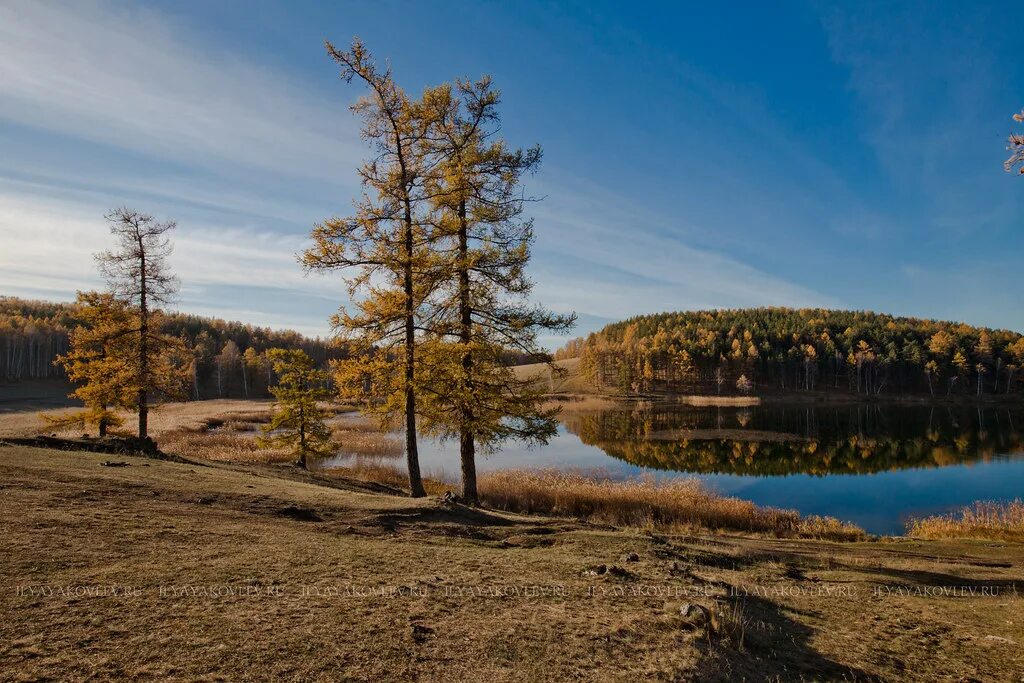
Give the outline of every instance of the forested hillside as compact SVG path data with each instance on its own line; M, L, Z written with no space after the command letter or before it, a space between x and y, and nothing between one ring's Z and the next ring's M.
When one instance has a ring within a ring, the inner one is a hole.
M326 340L309 338L293 331L278 331L236 322L179 313L167 313L164 333L180 338L191 353L191 398L238 397L269 397L267 388L274 378L265 351L275 347L305 350L319 365L324 366L329 358L339 356L341 352ZM62 378L64 374L60 366L53 363L56 357L68 351L68 334L79 324L74 304L28 300L11 297L0 297L0 380L12 381L31 379Z
M640 316L609 325L586 338L574 339L556 353L556 359L580 358L581 371L597 386L629 393L656 391L731 394L759 391L845 392L869 395L930 394L936 396L1009 394L1022 391L1020 367L1024 366L1024 337L1016 332L975 327L963 324L864 312L815 309L757 308L750 309L680 312Z

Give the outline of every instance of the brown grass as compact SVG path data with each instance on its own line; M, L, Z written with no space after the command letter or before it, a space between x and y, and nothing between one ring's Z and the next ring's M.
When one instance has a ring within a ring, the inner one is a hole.
M873 680L1022 680L1024 632L1019 591L1024 544L948 540L837 544L733 534L650 534L571 523L561 519L464 509L433 499L380 494L285 467L231 465L204 467L124 455L125 467L104 467L110 455L0 446L0 680L460 681ZM986 586L1000 593L950 598L878 595L878 587L908 587ZM700 601L716 616L713 631L684 623L683 606ZM74 588L132 588L132 593L81 597ZM231 591L178 595L181 587ZM48 586L50 594L22 592ZM378 597L366 591L397 591Z
M260 448L256 440L255 434L244 434L230 431L218 432L183 428L176 431L167 433L160 439L159 446L164 452L186 458L231 462L286 462L293 459L290 453L284 449L272 448Z
M270 421L273 405L270 400L248 400L221 399L216 400L163 404L150 413L150 433L164 452L187 458L253 463L258 462L289 462L293 457L284 449L259 449L256 440L262 426ZM323 407L337 425L333 425L335 439L344 452L361 455L390 456L402 453L402 444L394 438L380 432L373 421L349 415L354 409L344 404L326 403ZM67 437L78 436L84 432L81 428L56 429L44 422L39 412L0 414L0 435L21 436L49 433ZM123 414L124 428L130 431L134 424L134 415ZM57 416L76 409L58 409L42 413L48 416Z
M907 526L908 536L929 539L952 538L973 538L1024 541L1024 501L1017 499L1007 503L980 501L953 513L910 520Z
M718 496L702 487L697 480L680 479L664 482L645 480L618 481L604 475L540 470L511 470L481 475L480 492L483 503L497 509L519 512L553 514L636 528L707 528L847 541L865 538L863 530L831 518L802 518L794 511L760 507L748 501ZM152 415L151 430L163 451L183 458L245 463L280 463L292 461L292 455L283 448L260 449L256 440L261 426L269 421L272 409L271 401L216 400L164 405ZM328 421L339 453L353 456L346 465L321 471L405 490L408 479L403 469L372 459L400 457L405 451L401 439L381 429L375 420L353 413L348 406L332 404L326 407L334 416ZM599 397L569 396L557 403L572 411L606 408L612 401ZM457 487L435 477L425 483L428 493L440 494ZM28 422L18 423L37 425L42 421L34 413Z
M801 518L797 525L796 534L803 538L812 538L836 541L851 542L866 540L868 536L861 528L851 523L842 521L831 517L813 515Z
M351 463L344 466L318 470L320 474L357 480L385 485L400 491L406 491L408 487L408 478L407 473L399 468L389 464L358 458L354 458ZM425 477L423 481L425 489L428 495L441 495L449 491L453 491L457 488L451 484L438 479Z
M149 414L149 430L152 437L158 440L166 433L186 428L211 428L210 420L221 420L221 424L231 421L246 422L262 422L269 418L272 402L268 400L217 399L213 400L163 404L155 407ZM58 416L81 408L64 408L42 412L14 412L0 414L0 435L13 436L28 436L55 431L44 422L42 415ZM136 419L134 414L122 412L120 416L124 421L125 428L130 429L134 427ZM82 433L82 429L71 429L57 433L61 436L77 436Z
M578 358L555 361L554 365L562 369L566 373L560 377L552 376L546 363L532 364L513 367L513 371L520 380L532 380L537 387L548 393L554 394L561 393L569 393L580 394L595 393L596 389L583 375L580 370Z
M576 518L596 523L668 532L704 529L765 533L781 536L840 541L858 541L867 539L867 534L857 526L829 517L812 516L802 519L796 511L762 507L748 501L721 496L709 491L696 479L675 479L661 483L649 478L617 480L591 472L567 472L559 470L502 470L479 475L478 487L481 503L494 509L522 514L545 514ZM322 474L381 484L403 491L408 490L406 471L393 465L357 457L344 466L320 470ZM458 492L456 482L427 477L423 482L428 495L440 495L448 491Z
M761 404L761 398L754 396L725 396L691 395L678 397L680 402L688 405L697 406L720 406L737 407L756 406Z

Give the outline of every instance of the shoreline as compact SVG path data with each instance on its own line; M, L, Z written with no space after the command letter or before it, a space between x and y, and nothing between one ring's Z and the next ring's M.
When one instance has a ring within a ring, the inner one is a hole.
M684 394L668 393L620 394L595 392L591 393L553 393L546 396L554 404L569 406L579 403L604 401L609 405L625 406L641 402L648 402L659 405L675 404L697 407L754 407L768 405L824 406L841 405L885 406L976 407L1024 407L1024 396L965 396L935 397L916 395L890 396L866 396L854 394L834 393L808 395L799 393L784 394L726 395Z

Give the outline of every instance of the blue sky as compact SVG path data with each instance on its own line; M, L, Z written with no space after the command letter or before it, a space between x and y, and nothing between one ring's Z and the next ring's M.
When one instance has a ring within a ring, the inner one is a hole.
M492 75L504 94L504 134L514 145L542 144L546 161L527 189L546 200L531 207L538 235L532 272L538 300L559 311L577 311L582 333L639 312L758 305L816 305L884 311L1024 330L1019 275L1024 245L1024 180L1002 171L1012 114L1024 107L1024 48L1008 25L1012 3L687 3L299 2L13 2L0 4L0 294L69 300L77 289L100 285L89 255L109 245L103 211L122 203L179 220L174 261L183 283L179 309L322 335L345 290L336 277L304 277L294 260L315 220L349 212L363 146L348 106L361 92L339 80L321 45L324 37L342 45L358 34L380 58L389 58L401 83L412 92L457 76Z

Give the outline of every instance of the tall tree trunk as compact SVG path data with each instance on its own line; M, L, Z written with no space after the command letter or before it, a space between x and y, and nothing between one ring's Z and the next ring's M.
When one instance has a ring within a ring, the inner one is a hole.
M467 397L471 394L473 361L470 345L472 339L472 322L470 292L470 280L468 254L468 232L466 212L466 202L462 200L459 207L459 287L460 309L460 340L464 346L462 364L464 371L465 390L462 396ZM475 441L471 425L474 419L472 403L467 401L462 407L462 413L460 421L460 453L463 489L463 497L466 503L475 505L478 501L477 482L475 462Z
M306 435L305 433L306 421L304 413L304 406L300 404L299 409L299 425L300 447L300 453L297 465L304 469L307 469L306 450Z
M413 277L413 236L411 207L407 198L405 204L405 225L404 244L405 252L404 275L405 315L405 409L407 465L411 497L422 497L426 495L422 480L418 459L416 424L416 411L414 382L415 378L415 315Z
M140 330L139 363L138 414L138 438L143 439L148 439L148 410L147 397L148 371L148 353L147 347L149 332L149 315L147 297L147 279L145 250L141 235L138 238L140 258Z

